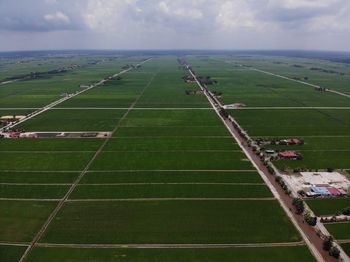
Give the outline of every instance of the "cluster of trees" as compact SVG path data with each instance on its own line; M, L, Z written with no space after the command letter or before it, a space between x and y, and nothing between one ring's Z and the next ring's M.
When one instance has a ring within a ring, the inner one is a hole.
M206 85L210 85L217 84L218 82L218 81L211 78L211 76L205 76L207 77L199 76L198 78L201 83Z
M293 206L295 207L298 214L302 214L303 213L305 209L305 205L303 200L300 198L294 198L293 201Z
M324 73L335 74L344 75L344 73L332 70L322 69L324 68L311 67L310 70L315 71L319 71Z
M304 216L304 220L311 226L316 226L317 222L317 217L312 216L310 212L305 212Z
M277 176L276 175L275 181L280 185L287 195L290 195L291 193L291 192L288 187L287 185L282 178L283 177Z
M327 236L329 237L326 237L323 243L323 249L329 252L329 255L334 257L338 259L340 256L340 250L335 246L334 245L334 241L332 237L331 236Z

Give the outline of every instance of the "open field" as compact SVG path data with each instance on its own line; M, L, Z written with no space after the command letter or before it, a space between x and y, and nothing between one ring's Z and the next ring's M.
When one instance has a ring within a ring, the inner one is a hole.
M0 210L2 215L0 217L0 242L27 242L31 241L34 236L46 219L56 204L55 202L17 201L10 201L0 200Z
M54 262L58 261L68 260L73 262L77 262L91 260L116 261L131 261L139 262L143 261L162 262L170 262L175 259L180 262L199 261L224 261L253 262L257 261L266 262L282 261L290 262L299 261L304 262L315 261L305 247L278 247L276 248L242 248L220 249L82 249L60 248L35 248L27 261L43 262L49 259Z
M278 201L151 201L143 202L106 202L68 203L57 216L40 242L45 243L89 243L128 244L132 243L139 244L172 243L176 244L185 243L238 243L291 242L300 240L299 236L287 218L279 208Z
M245 185L215 184L145 184L134 185L80 185L72 195L72 199L134 199L157 198L266 198L272 197L272 195L268 188L264 185Z
M28 131L111 131L113 136L102 139L87 138L13 139L0 139L0 199L1 218L0 242L11 244L8 248L0 246L6 260L18 259L24 248L10 246L19 242L27 244L35 238L26 261L62 260L79 261L91 260L126 261L173 261L175 257L183 261L221 261L227 258L244 261L278 261L287 255L286 261L312 261L311 254L294 225L257 171L223 124L203 94L187 95L185 90L198 90L196 83L185 83L182 77L188 73L181 69L175 57L154 57L140 68L124 73L119 80L112 80L72 98L19 125L18 128ZM121 71L124 65L144 61L146 57L120 57L113 59L101 58L97 64L89 64L88 59L81 59L82 66L63 74L7 84L0 92L0 102L6 100L2 107L3 114L26 114L60 98L63 93L78 92L80 84L91 84ZM326 97L306 88L297 99L299 85L285 81L275 83L277 91L255 85L272 85L275 79L256 72L241 74L242 85L254 80L248 92L238 85L232 91L229 84L241 76L225 69L226 63L214 60L207 61L192 57L193 62L209 73L224 73L217 77L225 95L223 99L228 102L234 99L242 99L260 88L267 91L259 98L259 93L246 98L248 106L306 106L320 106L330 98L330 105L337 106L332 94ZM285 118L284 110L273 109L263 116L260 110L233 111L243 115L239 122L266 136L285 135L279 128L281 120ZM317 110L300 109L307 116L319 116L314 121L321 124L319 134L347 135L349 121L346 110ZM172 249L91 249L83 244L157 245L164 244L180 244ZM232 245L251 244L256 246L219 249L206 248L208 244L227 244ZM310 139L307 143L311 150L325 150L329 144ZM339 151L348 149L340 137L334 143ZM185 244L203 245L199 248L182 249ZM339 106L349 106L347 99L339 99ZM49 247L44 244L66 244L66 247ZM85 248L67 248L71 244L82 244ZM310 126L302 135L315 134ZM279 114L279 120L274 123L271 114ZM269 128L264 121L265 117L272 122ZM293 122L286 130L295 124L295 131L302 130ZM330 128L329 121L338 125Z
M0 245L0 255L1 261L5 262L9 262L18 261L21 257L26 248L25 246L14 246L4 245Z
M123 171L119 172L88 172L81 181L82 184L105 183L171 183L262 183L262 180L258 173L254 170L242 172L242 171L192 171L183 171L178 171L131 171L127 172Z
M346 198L343 198L339 199L319 199L311 200L307 201L308 205L312 208L315 213L320 216L323 215L323 216L330 215L334 215L338 212L340 212L345 208L350 206L350 199Z
M338 240L343 240L343 239L347 240L349 239L350 229L350 223L335 223L333 224L326 224L326 227L333 237Z

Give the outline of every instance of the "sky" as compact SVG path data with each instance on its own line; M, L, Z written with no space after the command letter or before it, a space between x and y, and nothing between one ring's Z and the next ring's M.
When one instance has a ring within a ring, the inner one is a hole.
M321 50L350 51L350 0L345 0L0 0L0 51L29 50L90 49L225 49L233 50L252 49L258 50L275 49Z

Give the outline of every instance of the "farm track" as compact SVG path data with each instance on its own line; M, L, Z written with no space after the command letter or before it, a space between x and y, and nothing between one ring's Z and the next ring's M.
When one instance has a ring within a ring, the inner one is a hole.
M25 260L35 245L40 239L45 232L48 227L61 209L83 177L84 177L87 171L100 153L101 153L108 142L110 138L106 138L102 145L99 148L75 181L74 182L65 195L63 199L61 199L56 207L45 222L44 224L34 237L26 250L21 257L19 261L21 262ZM136 98L129 108L124 114L117 124L111 134L117 133L116 132L120 126L120 123L126 118L129 113L139 100L146 90L152 83L157 73L155 73L144 87L140 93ZM151 59L148 59L143 62L139 64L139 65L149 61ZM120 73L113 76L114 77L120 75ZM129 71L131 70L126 70Z
M80 248L122 248L120 249L127 248L185 248L237 248L242 247L240 248L269 247L284 247L303 246L306 244L302 241L298 242L294 242L274 243L259 243L237 244L62 244L40 243L35 244L38 247L49 247Z

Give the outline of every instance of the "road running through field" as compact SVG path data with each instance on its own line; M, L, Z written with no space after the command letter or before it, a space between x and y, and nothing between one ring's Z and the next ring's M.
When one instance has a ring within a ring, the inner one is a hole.
M6 129L12 128L37 116L64 102L96 87L102 85L106 82L110 80L107 79L109 78L101 80L100 81L96 83L91 85L87 88L70 95L62 98L53 102L38 110L30 114L26 117L14 123L11 123L1 128L0 127L0 132L2 132ZM112 78L114 78L126 73L132 70L134 70L134 67L130 67L132 68L126 69L118 73L113 75ZM150 58L143 61L136 65L136 68L147 62L151 60L153 58Z
M250 148L246 144L243 138L240 137L236 129L234 128L229 120L224 118L220 115L218 107L216 101L213 101L208 91L199 81L197 77L189 67L189 72L195 80L197 84L204 93L217 114L234 138L240 146L242 150L246 155L257 170L266 184L270 189L275 197L279 202L282 207L289 218L299 232L303 239L314 256L319 262L334 261L322 248L322 240L316 235L314 230L309 226L304 223L292 211L294 207L293 207L291 199L284 193L279 185L269 173L265 166L262 164L260 160Z
M297 82L306 85L316 88L318 88L321 86L313 84L299 80L298 80L288 77L277 74L263 70L262 70L255 68L251 68L251 70L252 70L263 73L269 75L273 76L287 80ZM329 92L339 95L349 98L350 98L350 95L348 94L333 90L333 89L326 88L328 93Z

